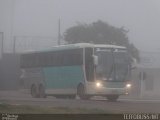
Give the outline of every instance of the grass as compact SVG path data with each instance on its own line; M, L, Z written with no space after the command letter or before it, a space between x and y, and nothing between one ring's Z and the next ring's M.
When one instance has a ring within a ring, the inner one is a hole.
M20 105L14 105L4 104L0 104L0 113L8 113L23 114L98 114L111 113L109 112L97 109L90 109L80 108L76 108L60 107L44 107L36 106Z

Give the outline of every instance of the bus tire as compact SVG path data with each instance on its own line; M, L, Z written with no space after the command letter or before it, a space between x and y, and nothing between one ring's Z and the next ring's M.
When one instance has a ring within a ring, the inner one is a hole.
M39 97L42 98L46 98L45 89L43 85L39 85Z
M106 96L108 100L108 101L112 102L116 102L119 97L119 95L108 95Z
M85 94L85 89L84 85L80 84L79 86L78 84L77 91L77 95L78 95L80 99L84 100L88 100L90 97L89 96Z
M34 98L38 98L38 94L36 85L33 84L31 87L31 96Z

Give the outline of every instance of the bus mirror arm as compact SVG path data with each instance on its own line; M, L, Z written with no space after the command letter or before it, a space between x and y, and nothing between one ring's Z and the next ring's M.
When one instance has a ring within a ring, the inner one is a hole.
M131 63L131 70L133 70L137 68L137 60L133 58L132 62Z

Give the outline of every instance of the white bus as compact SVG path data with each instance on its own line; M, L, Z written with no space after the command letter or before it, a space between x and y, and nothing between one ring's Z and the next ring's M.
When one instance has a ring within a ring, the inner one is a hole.
M113 45L96 44L84 43L79 43L77 44L72 44L54 47L52 49L41 51L31 52L25 53L21 55L21 69L23 74L21 78L23 81L25 87L29 88L33 97L44 97L47 95L52 95L58 98L73 98L77 95L82 99L88 99L94 96L104 96L109 100L113 101L117 100L120 95L128 94L131 88L130 74L131 68L130 60L129 56L125 47Z

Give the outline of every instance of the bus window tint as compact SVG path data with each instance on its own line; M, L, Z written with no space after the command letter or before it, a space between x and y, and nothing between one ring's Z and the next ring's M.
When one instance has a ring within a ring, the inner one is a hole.
M67 66L78 65L82 65L83 63L83 58L81 57L83 57L82 53L83 55L83 50L81 49L70 49L72 50L59 51L49 52L51 51L47 52L39 53L25 54L21 56L21 67L24 68L32 68L36 67L51 66Z

